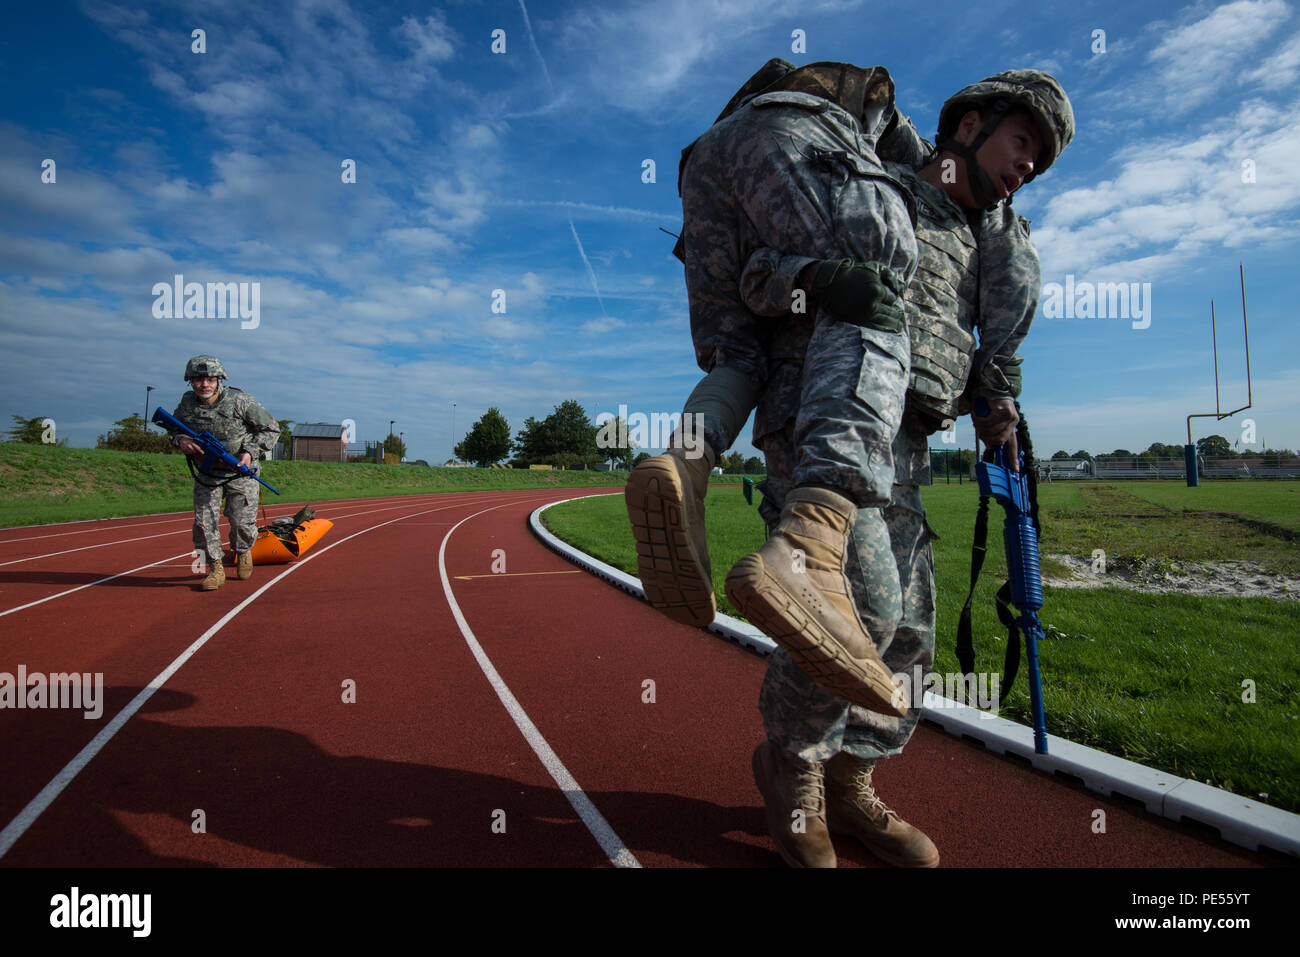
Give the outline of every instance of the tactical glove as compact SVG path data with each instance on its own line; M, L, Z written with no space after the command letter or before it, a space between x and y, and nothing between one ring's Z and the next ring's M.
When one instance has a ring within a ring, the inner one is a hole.
M819 304L828 308L837 320L893 333L904 329L904 307L901 299L902 285L891 269L874 263L842 259L821 261L816 267L809 291Z

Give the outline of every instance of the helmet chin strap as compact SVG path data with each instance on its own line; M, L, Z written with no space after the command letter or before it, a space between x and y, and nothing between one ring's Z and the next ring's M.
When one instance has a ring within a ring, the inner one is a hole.
M968 182L973 199L979 208L989 210L995 207L998 201L998 195L993 183L976 160L977 152L1010 110L1011 104L1006 100L997 100L988 110L988 114L979 132L970 144L964 144L951 135L941 139L935 145L940 149L954 153L964 159Z

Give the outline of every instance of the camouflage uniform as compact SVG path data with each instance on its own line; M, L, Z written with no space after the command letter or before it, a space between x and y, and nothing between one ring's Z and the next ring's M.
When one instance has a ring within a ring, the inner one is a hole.
M942 191L921 180L905 165L885 164L916 196L918 213L916 233L920 258L915 276L905 293L911 345L928 361L912 363L906 409L897 417L892 450L895 471L890 499L883 509L861 509L852 535L846 568L860 617L872 636L883 636L877 648L890 671L910 677L916 665L926 674L933 664L935 608L931 531L926 522L918 486L930 484L928 438L942 416L969 409L960 394L973 365L966 394L990 398L1019 394L1019 357L1014 354L1033 318L1039 286L1038 258L1028 239L1028 224L1004 205L973 219ZM759 698L767 735L781 750L809 761L825 762L842 750L866 761L899 753L919 721L919 706L900 719L848 704L809 678L782 649L773 653ZM797 446L790 422L799 413L801 368L797 356L775 355L754 442L765 451L768 472L760 513L774 527L788 492L800 483L794 478ZM770 315L788 298L807 260L765 249L752 256L741 282L751 310ZM929 151L904 117L899 119L903 133L915 138L916 165L928 163ZM977 314L980 348L974 349Z
M766 380L774 354L807 360L796 371L802 386L794 435L800 457L793 470L798 483L832 486L861 506L886 504L893 473L890 448L901 412L909 362L907 335L834 320L824 309L813 323L806 315L793 322L768 323L757 316L742 301L741 270L757 248L772 247L813 260L845 257L881 265L905 283L916 264L909 195L872 152L883 121L864 130L856 117L825 98L789 90L759 95L705 132L694 144L681 181L684 218L682 245L697 361L707 372L719 365L744 372L757 388ZM730 446L736 435L724 422L705 420L706 438L719 452ZM756 433L780 429L785 421L770 423L760 402ZM779 310L788 315L793 300L786 297ZM852 450L864 446L872 451L865 457Z
M256 480L220 467L211 476L200 472L195 480L193 541L196 549L205 552L209 564L220 564L223 554L219 529L222 497L225 496L225 513L230 523L230 546L237 555L252 548L257 533L256 520L260 486ZM192 391L186 392L174 412L175 417L196 432L210 431L238 459L243 452L250 453L252 470L257 471L259 460L273 449L280 436L279 423L250 395L227 385L211 406L204 406Z

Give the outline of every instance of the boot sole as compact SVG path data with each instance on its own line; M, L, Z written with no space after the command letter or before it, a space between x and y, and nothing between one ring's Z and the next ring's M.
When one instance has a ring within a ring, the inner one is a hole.
M630 475L625 491L626 507L637 545L638 573L648 602L673 620L694 627L706 627L715 619L716 604L712 580L702 572L706 563L695 550L686 520L685 492L675 468L645 461Z
M835 639L767 569L761 557L756 553L741 558L729 573L725 587L727 597L744 616L785 649L806 673L825 688L848 701L874 712L904 718L908 709L892 704L897 688L883 662L877 657L874 661L876 672L873 676Z

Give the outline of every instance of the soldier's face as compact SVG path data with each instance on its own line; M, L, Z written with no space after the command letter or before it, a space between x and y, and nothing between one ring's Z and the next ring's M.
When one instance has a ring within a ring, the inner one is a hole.
M197 376L191 379L192 390L203 404L209 404L216 399L220 382L216 377Z
M1011 196L1035 170L1035 162L1042 149L1041 136L1035 123L1027 113L1019 112L1007 117L1001 122L976 153L976 160L991 182L999 200L1004 200Z

